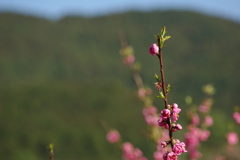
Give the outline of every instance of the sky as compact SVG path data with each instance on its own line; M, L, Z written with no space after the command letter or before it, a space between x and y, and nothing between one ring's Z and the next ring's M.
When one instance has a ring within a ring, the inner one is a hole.
M240 23L240 0L0 0L0 12L13 12L26 14L46 18L52 20L57 20L67 15L79 15L87 17L101 16L104 15L116 13L120 13L132 10L144 11L161 10L167 10L171 9L178 10L189 10L198 12L214 16L217 16L235 21Z

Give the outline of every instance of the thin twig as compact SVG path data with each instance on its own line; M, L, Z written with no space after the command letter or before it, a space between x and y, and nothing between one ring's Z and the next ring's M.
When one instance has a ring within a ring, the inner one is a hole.
M162 54L162 48L160 44L161 44L160 40L161 42L160 36L158 36L157 41L158 41L159 53L158 55L157 53L157 55L159 59L160 67L161 79L162 87L164 98L163 98L165 106L165 109L168 109L168 99L167 94L165 81L164 68ZM171 147L173 148L174 145L173 141L173 137L171 123L171 119L169 118L168 117L167 121L169 128L169 135Z

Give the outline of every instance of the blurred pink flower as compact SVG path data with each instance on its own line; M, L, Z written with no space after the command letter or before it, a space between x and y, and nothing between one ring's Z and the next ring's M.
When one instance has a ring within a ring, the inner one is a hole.
M227 135L227 140L229 145L236 145L238 142L238 135L234 132L229 132Z
M145 116L145 120L148 125L157 126L158 126L158 117L156 116L151 116L147 115L149 116Z
M145 98L146 94L146 90L144 88L140 88L138 91L138 94L139 98Z
M150 107L148 107L143 109L143 113L145 120L148 125L157 126L158 126L158 118L157 111L156 107L152 106Z
M189 151L189 158L192 160L196 160L201 158L202 156L202 154L195 148L191 150L187 150Z
M199 115L196 113L195 112L192 116L192 124L197 125L199 125L200 121Z
M146 96L150 96L152 94L152 90L149 88L140 88L138 91L138 97L141 98L146 98Z
M233 117L238 125L239 123L240 125L240 113L236 112L233 113Z
M153 115L157 114L157 110L156 107L152 106L148 107L143 109L143 115L145 116L149 115Z
M162 160L163 158L164 153L165 155L165 150L164 152L158 151L154 152L154 153L153 157L154 155L154 160Z
M143 156L143 154L141 150L137 148L133 148L135 147L129 142L124 142L122 148L123 146L123 157L127 160L147 160L147 158Z
M120 136L119 132L115 130L110 130L112 131L108 132L107 137L106 137L109 143L115 143L119 141L120 140Z
M204 122L207 126L212 126L213 124L213 120L211 116L209 115L205 117Z
M189 151L190 152L191 150L196 148L199 144L199 129L194 127L189 127L188 126L189 130L186 134L185 132L185 141L187 148Z
M200 140L202 141L206 141L210 135L210 131L208 130L205 130L201 131L201 132L199 136Z
M199 111L203 113L205 113L209 112L209 106L205 105L200 105L199 107Z

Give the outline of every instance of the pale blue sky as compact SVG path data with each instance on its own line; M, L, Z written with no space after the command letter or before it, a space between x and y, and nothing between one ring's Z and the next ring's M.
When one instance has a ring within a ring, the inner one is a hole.
M240 0L0 0L0 11L10 11L17 12L44 17L50 19L58 19L67 14L77 14L87 16L95 16L121 12L128 11L133 9L143 11L159 10L172 9L183 9L196 11L231 19L240 22Z

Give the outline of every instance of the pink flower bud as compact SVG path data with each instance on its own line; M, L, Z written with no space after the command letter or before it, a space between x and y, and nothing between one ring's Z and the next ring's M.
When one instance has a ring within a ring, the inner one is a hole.
M149 53L153 55L154 55L158 54L159 50L159 48L156 43L153 43L149 50Z
M179 124L173 124L172 128L172 132L175 132L177 130L182 130L182 126Z
M164 148L169 144L165 141L164 141L162 142L161 143L161 147Z
M209 112L209 106L205 105L200 105L199 107L199 111L203 113L205 113Z
M172 104L172 108L178 108L178 104L174 103Z
M175 128L178 130L182 130L182 126L180 124L176 124Z

